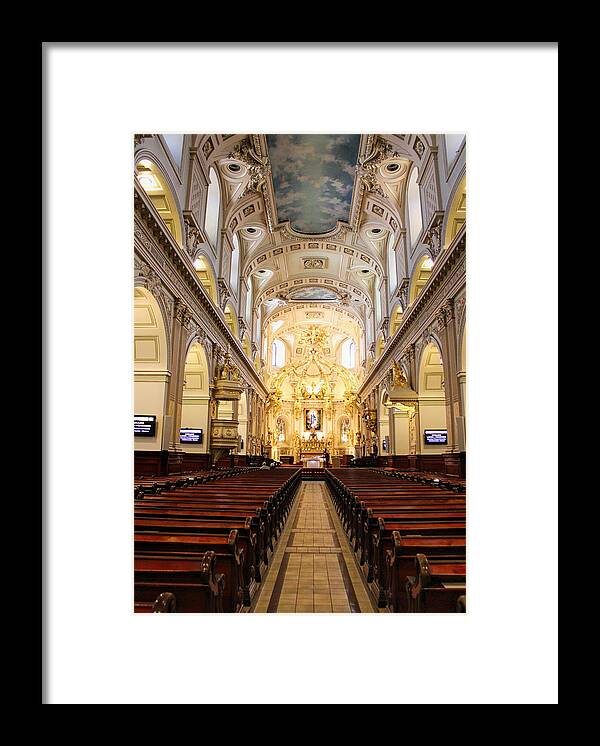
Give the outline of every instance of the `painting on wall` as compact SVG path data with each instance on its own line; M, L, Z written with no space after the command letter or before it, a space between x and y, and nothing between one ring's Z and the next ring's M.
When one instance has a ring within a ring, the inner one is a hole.
M314 430L315 431L322 431L322 409L311 408L305 410L305 430L308 431Z

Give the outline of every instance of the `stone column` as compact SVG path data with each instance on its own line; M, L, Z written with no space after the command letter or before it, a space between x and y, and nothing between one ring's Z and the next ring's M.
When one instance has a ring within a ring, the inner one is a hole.
M459 458L460 446L456 417L460 415L460 396L457 373L457 350L454 306L453 301L448 301L441 308L436 317L438 331L443 347L442 352L444 372L444 385L446 404L446 421L448 433L448 443L444 459L446 466L446 474L453 476L461 476L460 457Z
M457 381L459 393L460 415L456 418L460 423L458 429L458 435L459 451L466 451L466 420L467 416L466 401L466 371L459 371L457 374Z
M172 335L171 368L172 373L170 383L168 407L168 412L171 422L169 444L169 451L178 453L182 451L179 442L179 435L183 402L183 389L186 353L187 328L192 317L190 310L181 299L176 299Z

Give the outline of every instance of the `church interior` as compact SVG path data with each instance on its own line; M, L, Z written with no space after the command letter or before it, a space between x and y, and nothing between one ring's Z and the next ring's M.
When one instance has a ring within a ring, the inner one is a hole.
M42 702L46 704L326 704L558 704L558 42L141 42L42 42ZM469 257L466 253L467 178L469 189Z
M249 134L139 134L134 137L134 392L135 612L342 613L466 613L466 141L462 134Z

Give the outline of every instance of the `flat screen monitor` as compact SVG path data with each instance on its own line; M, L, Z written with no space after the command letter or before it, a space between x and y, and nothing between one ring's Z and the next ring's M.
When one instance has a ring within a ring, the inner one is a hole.
M424 440L425 444L439 445L443 444L447 444L447 429L424 429Z
M192 443L201 444L203 439L203 429L185 428L180 428L180 443Z
M152 415L134 415L134 436L144 436L151 437L155 435L156 431L156 416Z

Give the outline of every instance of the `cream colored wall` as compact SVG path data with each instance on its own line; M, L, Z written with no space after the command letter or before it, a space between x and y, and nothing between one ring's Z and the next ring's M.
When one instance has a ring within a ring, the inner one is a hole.
M155 415L157 419L156 433L154 437L134 437L134 449L142 451L154 451L162 449L161 443L166 424L166 419L164 415L167 392L168 375L140 372L135 374L134 381L134 414L141 415Z
M152 294L144 288L136 287L134 293L134 414L143 415L155 415L157 419L156 433L153 438L134 436L134 446L136 450L154 451L166 448L166 438L162 436L169 433L170 420L165 416L169 374L166 368L167 354L167 343L161 311Z
M424 444L424 429L447 429L446 420L446 402L444 389L442 385L444 378L444 370L439 349L435 344L431 343L424 349L421 360L421 367L419 379L419 413L420 427L417 433L417 448L420 453L428 454L445 453L447 445Z
M397 409L394 412L394 430L395 442L394 455L408 455L410 452L409 429L409 419L407 410L403 411Z
M419 404L420 422L420 431L417 436L420 452L426 454L445 453L447 446L443 445L424 444L424 429L446 429L446 417L445 398L438 399L421 399Z
M208 384L208 372L206 358L203 348L199 343L195 342L189 349L186 360L184 377L185 383L183 393L181 427L199 428L203 429L203 442L199 444L181 443L181 447L185 452L200 453L207 453L209 405Z
M182 409L181 428L201 428L203 431L203 441L201 444L185 443L180 444L181 448L186 452L204 453L207 452L208 419L209 407L209 396L184 396Z

